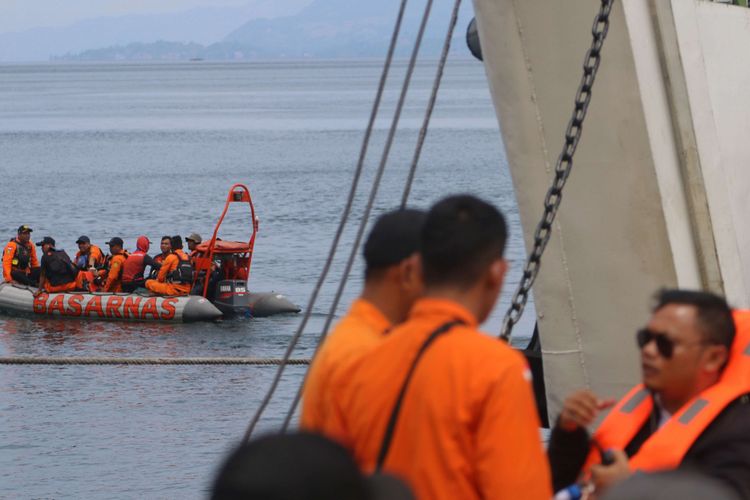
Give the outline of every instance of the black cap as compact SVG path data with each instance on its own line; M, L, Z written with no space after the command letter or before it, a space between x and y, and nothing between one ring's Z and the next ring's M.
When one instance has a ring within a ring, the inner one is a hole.
M426 216L424 211L413 209L404 209L389 212L379 217L375 223L364 245L363 254L367 268L374 269L395 265L419 250L421 232Z
M76 240L76 244L85 243L90 243L90 239L88 236L84 235L82 235Z
M36 243L36 246L42 246L45 244L49 244L53 247L55 247L55 241L52 237L48 236L45 236L42 240Z
M34 230L29 227L29 226L24 224L24 225L19 226L18 231L17 231L19 234L25 232L31 232Z
M119 237L112 237L110 241L106 243L109 246L116 245L121 247L124 245L124 241Z

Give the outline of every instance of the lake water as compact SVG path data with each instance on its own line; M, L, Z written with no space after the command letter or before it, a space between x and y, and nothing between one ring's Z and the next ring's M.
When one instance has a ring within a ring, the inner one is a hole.
M382 62L362 62L131 64L55 64L0 66L0 236L11 239L20 223L31 224L35 241L49 234L69 253L76 251L75 238L84 233L101 246L113 236L121 236L132 251L136 236L146 233L155 242L162 234L211 234L231 184L248 184L261 222L249 288L257 291L280 290L301 306L307 303L340 218L376 89ZM276 367L165 366L101 367L0 366L0 498L203 498L223 455L237 442L270 383ZM511 228L508 256L513 268L500 302L484 329L496 334L525 259L518 216L498 129L481 63L470 60L449 63L412 193L411 205L425 208L448 193L471 192L493 201L505 212ZM288 316L187 325L137 324L0 317L0 356L225 356L280 357L302 316ZM310 357L328 311L377 165L406 65L394 68L350 225L296 356ZM427 62L418 68L376 205L376 214L397 206L435 69ZM285 414L305 369L291 366L261 425L263 430L272 430ZM231 211L219 235L226 239L245 239L250 231L250 217L242 211ZM358 260L338 313L342 314L361 287L362 266ZM517 331L528 334L534 317L530 310Z

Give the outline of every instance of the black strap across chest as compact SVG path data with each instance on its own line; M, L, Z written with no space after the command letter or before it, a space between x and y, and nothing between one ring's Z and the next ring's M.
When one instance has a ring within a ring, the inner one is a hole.
M455 326L463 323L462 321L456 320L444 323L430 334L421 346L414 359L404 380L393 408L387 425L378 455L376 465L376 472L380 471L389 451L400 412L403 401L411 379L418 363L429 346L440 336L446 333Z

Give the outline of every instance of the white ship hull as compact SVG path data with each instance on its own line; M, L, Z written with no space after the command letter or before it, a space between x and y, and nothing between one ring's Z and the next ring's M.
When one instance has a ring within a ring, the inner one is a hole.
M556 415L563 398L574 389L589 387L602 396L619 397L640 378L634 331L647 320L651 295L661 287L703 288L725 294L734 307L750 306L750 224L744 223L750 186L750 141L745 137L750 127L750 10L698 0L617 0L575 163L534 290L550 413ZM526 243L529 248L573 106L574 93L581 78L583 57L591 42L591 23L601 3L597 0L474 0L484 61L516 191Z

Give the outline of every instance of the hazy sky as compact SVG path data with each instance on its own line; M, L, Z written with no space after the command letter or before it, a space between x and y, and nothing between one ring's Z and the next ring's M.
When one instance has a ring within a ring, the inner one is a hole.
M62 26L86 19L107 16L117 16L131 14L147 14L187 10L196 7L242 6L254 3L254 0L0 0L0 33L25 30L37 27ZM279 3L285 0L274 0Z

